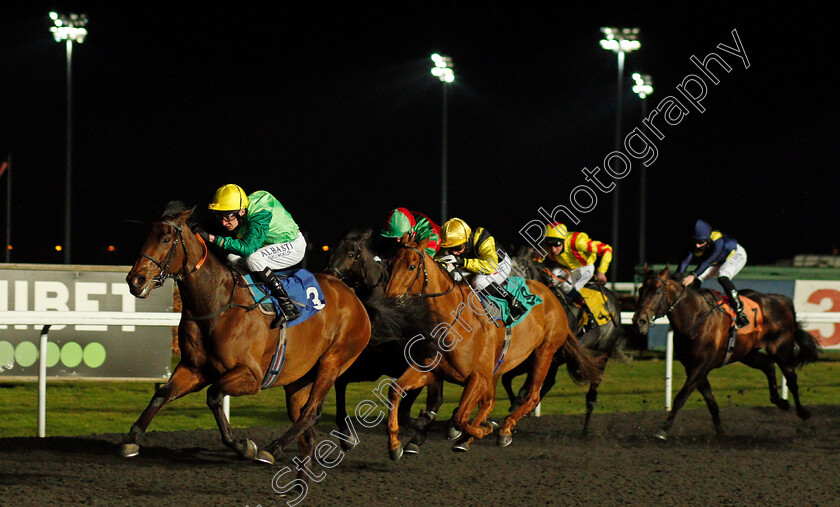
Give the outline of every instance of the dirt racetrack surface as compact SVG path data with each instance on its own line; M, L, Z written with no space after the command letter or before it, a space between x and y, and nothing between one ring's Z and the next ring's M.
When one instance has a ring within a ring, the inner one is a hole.
M838 505L840 490L836 467L840 459L840 406L811 407L814 416L806 422L775 408L733 408L721 410L727 436L717 438L706 410L687 410L680 413L670 439L663 443L652 436L665 414L660 412L594 415L591 437L580 438L581 416L548 416L523 418L510 448L497 448L494 434L473 445L469 453L452 453L441 424L435 427L420 455L406 456L394 463L388 458L384 425L370 430L359 428L359 445L331 469L310 466L321 482L310 481L308 492L298 505L362 505L366 506L447 505ZM124 459L117 454L122 435L97 435L82 437L22 438L0 439L0 496L4 505L88 504L93 505L285 505L299 495L293 491L285 499L276 493L293 480L293 473L282 474L283 467L294 467L295 443L274 467L241 460L220 443L218 431L149 432L138 457ZM252 428L236 430L263 446L279 434L280 428ZM332 425L320 424L318 440L339 440L329 435ZM323 459L338 460L338 450Z

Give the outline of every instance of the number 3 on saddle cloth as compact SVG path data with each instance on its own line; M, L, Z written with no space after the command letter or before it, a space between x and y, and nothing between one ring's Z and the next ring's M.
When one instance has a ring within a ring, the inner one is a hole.
M271 386L279 375L285 361L286 341L286 329L305 321L317 313L326 306L324 295L320 286L313 274L304 268L295 270L283 270L275 271L291 300L300 310L301 316L294 320L286 323L282 328L280 337L268 371L262 381L261 388L265 389ZM246 282L254 299L255 303L264 314L275 316L279 314L279 306L277 302L266 290L263 284L254 281L250 274L244 273L242 275Z
M305 269L273 271L281 280L285 289L291 300L300 310L301 316L294 320L286 323L286 327L292 327L307 320L325 307L326 302L320 286L313 274ZM259 303L260 310L267 315L279 316L279 306L274 298L270 295L261 282L257 282L248 274L242 274L256 303Z

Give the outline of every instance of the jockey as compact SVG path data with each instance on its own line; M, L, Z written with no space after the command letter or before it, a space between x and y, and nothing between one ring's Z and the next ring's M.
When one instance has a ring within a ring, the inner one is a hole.
M496 246L495 240L485 229L478 227L474 232L463 219L453 218L443 224L441 247L443 255L436 260L444 263L447 270L459 279L460 274L457 267L474 274L472 285L475 290L480 291L487 289L488 293L505 300L508 304L511 316L514 321L526 312L525 307L509 292L502 287L511 272L511 260L505 251Z
M208 208L213 211L224 229L232 233L229 237L216 236L201 232L204 239L229 253L228 259L235 262L244 257L248 268L258 280L264 283L279 304L281 313L272 323L271 328L300 317L300 311L287 294L280 279L271 271L293 266L303 260L306 250L306 241L292 217L277 199L268 192L260 190L247 195L239 185L227 184L217 190Z
M598 326L596 321L584 298L579 291L594 275L594 283L601 286L607 282L606 273L612 258L612 247L602 242L590 239L586 233L568 231L565 225L559 222L553 222L547 225L544 243L550 248L547 257L569 271L568 278L559 283L560 288L569 300L584 310L589 317L588 323L583 331L584 333ZM596 269L595 263L599 256L601 260Z
M734 239L712 228L708 223L699 219L695 224L693 238L694 246L681 263L677 272L684 273L692 262L699 262L698 267L682 280L682 284L686 286L692 284L697 280L701 282L715 275L731 300L732 307L736 314L735 327L740 328L749 324L737 290L731 280L746 265L747 255L743 247Z
M410 211L405 208L395 208L390 214L383 228L380 233L382 237L394 239L400 244L404 235L409 234L408 241L414 241L419 242L425 239L429 239L426 251L427 254L433 257L436 255L440 247L441 228L425 214L415 211Z

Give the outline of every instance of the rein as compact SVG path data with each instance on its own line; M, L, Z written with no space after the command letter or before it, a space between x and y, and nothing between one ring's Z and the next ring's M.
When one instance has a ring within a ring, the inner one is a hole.
M358 241L343 239L355 248L356 254L353 261L348 270L350 274L344 274L335 267L330 264L327 268L335 273L342 282L349 279L353 272L353 268L358 264L361 275L361 281L354 283L355 287L367 281L368 275L368 269L365 262L359 264L359 260L362 255L364 250ZM380 275L378 281L369 285L370 288L380 286L386 277L386 270L378 263L376 263L380 270Z
M159 274L152 279L155 284L155 288L162 286L166 279L171 278L177 281L181 281L184 276L188 276L200 269L206 260L209 250L203 239L197 233L196 235L204 249L204 254L200 261L198 261L191 271L183 275L178 273L187 266L188 254L187 248L182 236L182 227L169 220L162 221L176 230L176 236L166 258L165 264L144 253L140 255L150 261L159 268ZM184 252L184 261L181 267L173 273L168 273L169 268L174 258L176 247L179 242L181 244Z
M431 298L443 296L453 291L458 284L453 281L453 285L445 291L436 293L424 293L423 291L428 285L428 273L425 261L426 253L416 248L409 246L404 247L411 250L419 255L420 259L420 265L422 268L422 272L424 276L424 280L418 296L422 297ZM418 269L414 279L408 287L403 297L407 297L410 293L415 284L419 279L421 271L420 269Z
M654 319L660 318L668 314L679 304L686 294L687 287L681 285L682 290L676 299L671 303L669 300L667 282L661 280L657 278L657 288L660 282L663 284L665 291L665 298L660 300L659 304L657 306L661 308L663 302L668 304L667 309L660 314L659 311L645 305L641 305L642 308L653 313L654 315Z
M204 253L202 257L188 273L182 274L178 273L186 268L189 256L186 244L183 240L182 233L182 227L169 220L165 220L161 222L174 228L176 232L174 241L166 257L165 263L154 258L145 253L141 253L141 256L151 261L161 272L151 280L155 284L155 288L162 286L166 279L171 278L179 283L183 282L184 278L198 271L204 264L210 251L203 238L198 233L194 234L204 249ZM237 307L250 311L258 307L262 301L258 301L252 305L242 305L234 303L236 289L238 285L236 274L232 267L228 267L233 279L233 287L227 304L221 308L206 315L195 317L182 317L182 318L195 321L212 319L229 309ZM182 266L173 273L167 273L173 260L178 243L180 243L184 252L184 260Z

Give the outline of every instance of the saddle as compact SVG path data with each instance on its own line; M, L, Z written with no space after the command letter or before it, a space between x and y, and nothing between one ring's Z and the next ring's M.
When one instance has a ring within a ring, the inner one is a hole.
M763 320L763 314L758 303L742 295L739 297L743 305L745 314L749 322L749 324L739 329L737 334L749 334L753 332L762 330ZM730 316L732 321L731 326L734 328L736 314L731 305L729 298L723 296L720 292L713 290L717 297L717 304Z
M305 321L317 313L327 305L319 283L312 273L305 269L294 269L292 270L280 270L274 272L281 280L286 291L293 303L298 306L301 312L301 316L294 320L286 323L286 327L291 327ZM237 273L241 276L253 297L255 306L264 314L274 316L278 315L279 305L270 294L262 283L254 280L250 273L237 269Z

